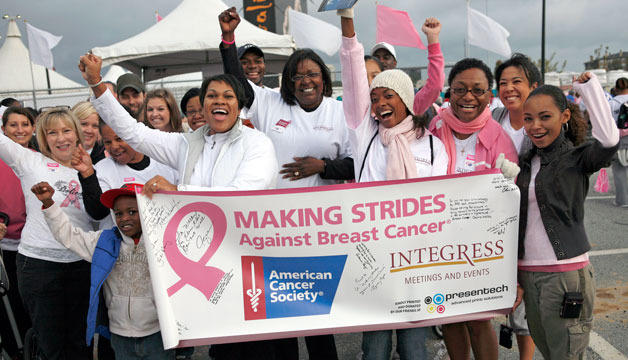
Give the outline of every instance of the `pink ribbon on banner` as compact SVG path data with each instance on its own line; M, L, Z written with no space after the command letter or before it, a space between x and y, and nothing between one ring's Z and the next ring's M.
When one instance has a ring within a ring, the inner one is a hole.
M61 205L61 207L66 207L73 203L77 209L81 209L80 202L78 196L80 189L79 183L75 180L73 180L69 182L68 189L69 190L68 194L64 200Z
M186 205L176 212L168 224L165 231L163 240L164 252L166 257L174 272L179 276L180 280L176 283L167 289L168 296L172 296L184 286L188 284L199 290L209 300L214 291L224 274L224 271L215 267L206 265L210 258L215 254L223 240L226 233L227 225L226 216L219 207L211 203L203 202L197 202ZM199 212L207 216L213 224L213 236L210 245L204 255L196 262L189 259L182 254L176 243L176 236L178 227L184 216L192 212Z

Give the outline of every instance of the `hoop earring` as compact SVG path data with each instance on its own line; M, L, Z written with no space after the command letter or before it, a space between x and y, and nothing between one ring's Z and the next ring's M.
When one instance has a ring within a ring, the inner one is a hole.
M566 132L567 132L569 128L568 121L566 124L565 122L562 126L563 131Z

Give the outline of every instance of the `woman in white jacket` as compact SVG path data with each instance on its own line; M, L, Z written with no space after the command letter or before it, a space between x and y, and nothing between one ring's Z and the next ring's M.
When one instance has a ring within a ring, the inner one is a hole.
M102 83L101 71L102 59L89 53L81 57L79 65L82 75L94 92L94 96L91 101L101 117L116 133L134 149L154 159L179 171L179 182L178 186L169 182L161 176L156 176L147 182L143 192L149 196L157 190L180 190L184 191L199 190L257 190L274 188L277 180L278 168L273 145L266 135L256 130L245 127L237 120L244 101L244 91L241 84L231 75L216 75L205 80L201 87L201 101L207 124L192 133L168 133L149 128L143 124L139 123L129 115Z

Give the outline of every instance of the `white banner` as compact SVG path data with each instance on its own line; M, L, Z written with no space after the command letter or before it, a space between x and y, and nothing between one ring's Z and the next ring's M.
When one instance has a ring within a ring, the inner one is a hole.
M158 193L150 200L141 195L138 199L153 286L165 348L330 333L424 326L440 323L483 318L503 313L513 305L516 292L516 273L519 189L495 169L471 174L424 179L262 191L228 192L178 192Z

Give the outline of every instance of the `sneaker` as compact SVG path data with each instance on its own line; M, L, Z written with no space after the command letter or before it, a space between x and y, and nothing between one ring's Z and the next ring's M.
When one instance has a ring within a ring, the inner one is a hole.
M628 208L628 204L619 204L615 201L613 201L613 205L616 206L623 208Z

